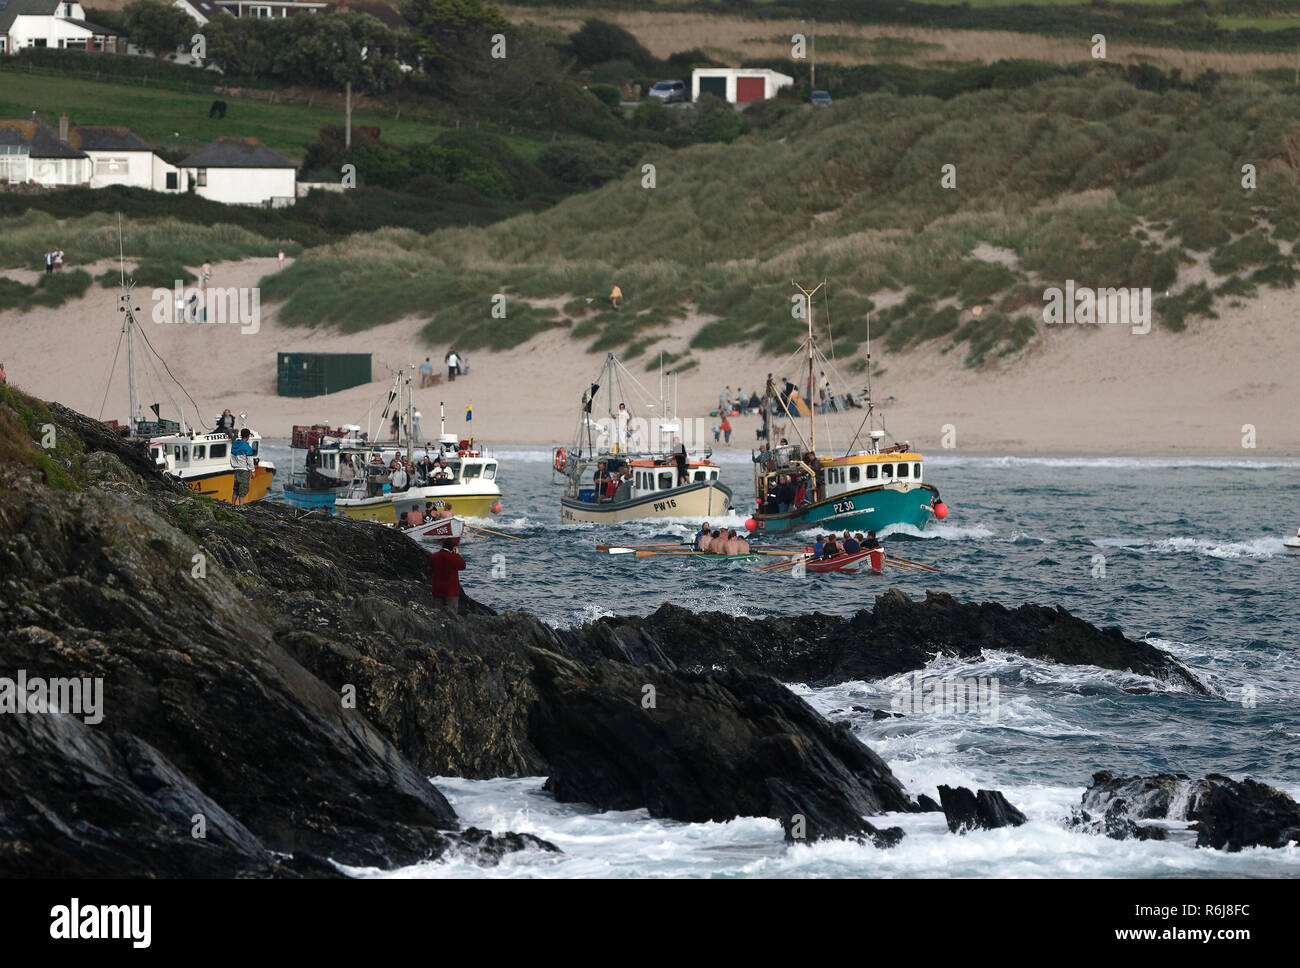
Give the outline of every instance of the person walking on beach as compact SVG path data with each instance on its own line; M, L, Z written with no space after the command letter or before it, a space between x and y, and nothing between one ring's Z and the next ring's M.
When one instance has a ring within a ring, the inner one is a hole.
M724 415L720 424L720 428L724 436L724 443L728 445L730 444L730 439L733 429L728 416Z
M54 259L54 255L53 250L47 249L44 255L44 259L45 271L47 275L53 273Z
M425 388L432 383L433 369L430 357L426 357L426 359L420 366L419 370L421 377L421 388Z
M250 491L251 475L255 469L252 446L249 444L250 432L248 428L242 428L239 439L233 442L230 453L230 464L234 470L233 497L235 505L242 505Z
M201 289L206 290L207 285L211 278L211 267L210 262L205 261L202 265L201 273L200 286Z
M612 285L610 296L611 305L614 310L618 310L623 299L623 295L620 287L616 283Z
M466 561L454 550L456 545L455 539L449 538L443 540L441 550L429 557L432 574L431 590L435 607L443 609L457 615L461 590L458 573L466 568Z
M278 264L279 270L283 270L285 262L285 254L283 249L278 250Z
M448 376L449 382L454 382L459 371L460 365L460 359L454 346L449 349L445 357L445 362L448 369Z

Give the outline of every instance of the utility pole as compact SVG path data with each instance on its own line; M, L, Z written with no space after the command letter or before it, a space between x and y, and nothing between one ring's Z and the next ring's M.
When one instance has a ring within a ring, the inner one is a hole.
M345 91L345 114L346 118L345 131L345 148L350 150L351 144L352 91L352 86L350 80L346 82Z

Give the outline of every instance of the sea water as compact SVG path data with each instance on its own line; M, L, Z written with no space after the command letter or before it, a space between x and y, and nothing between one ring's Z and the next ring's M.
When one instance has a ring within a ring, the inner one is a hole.
M562 856L527 850L490 869L456 858L366 876L445 877L662 876L666 877L1013 876L1300 876L1300 848L1222 853L1171 842L1118 841L1064 829L1093 771L1247 775L1300 797L1300 555L1288 556L1281 541L1300 525L1300 465L1283 461L1100 458L1054 459L936 456L926 460L927 481L939 487L951 516L921 531L906 526L884 534L890 553L936 566L939 575L889 569L884 576L762 574L754 563L608 555L594 545L672 542L689 538L696 521L561 526L549 451L500 448L504 512L488 525L526 540L492 538L465 543L467 592L495 608L527 610L554 626L570 626L614 614L648 614L667 601L692 609L748 616L857 612L890 586L920 599L929 589L965 600L1057 605L1098 626L1112 626L1170 652L1212 690L1204 697L1140 675L1086 666L1055 665L995 651L975 661L936 658L922 673L938 680L996 679L997 716L941 708L878 721L852 707L889 710L908 691L911 676L814 688L787 684L831 720L844 721L886 760L910 792L936 797L939 783L1000 790L1030 818L1023 827L952 836L939 813L880 817L872 823L903 826L907 837L889 851L846 841L787 846L778 822L760 817L697 825L652 818L644 810L609 812L553 801L538 778L485 780L432 778L467 825L532 833L562 847ZM740 508L752 505L753 482L748 453L718 455ZM711 523L743 527L745 512Z

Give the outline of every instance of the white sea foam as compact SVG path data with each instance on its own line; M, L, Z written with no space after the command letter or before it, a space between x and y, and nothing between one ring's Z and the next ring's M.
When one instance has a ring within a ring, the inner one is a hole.
M1178 536L1152 540L1126 537L1096 538L1092 543L1099 547L1121 549L1147 555L1196 554L1219 559L1237 559L1242 558L1267 559L1285 555L1284 539L1279 536L1266 536L1237 541L1222 539Z

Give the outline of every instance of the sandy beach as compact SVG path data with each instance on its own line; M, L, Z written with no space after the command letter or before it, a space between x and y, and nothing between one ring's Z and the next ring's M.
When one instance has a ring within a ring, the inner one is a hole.
M1219 320L1193 322L1187 332L1134 335L1125 325L1047 327L1022 353L975 370L962 367L963 346L945 354L937 342L897 355L875 346L873 389L890 433L924 451L962 454L1276 457L1300 456L1300 382L1294 378L1300 291L1261 290L1259 297L1221 310ZM279 326L275 305L262 306L259 331L242 334L238 326L155 324L150 319L150 293L137 293L144 333L197 405L200 420L210 425L224 407L248 413L248 423L268 438L285 438L294 423L355 423L377 434L393 368L411 366L430 356L444 380L439 387L413 392L425 436L437 433L439 405L445 403L448 431L492 444L568 445L577 428L580 393L598 374L604 359L557 328L507 352L469 352L470 373L449 384L441 363L447 346L424 346L419 333L427 318L409 318L357 334ZM12 384L95 417L125 420L128 405L124 347L108 380L121 330L117 290L94 286L86 296L55 309L0 313L0 356ZM765 356L750 347L692 353L698 363L679 380L678 413L711 424L722 386L760 391L767 374L805 382L807 361ZM276 354L303 351L372 353L372 383L323 397L290 399L276 395ZM213 286L252 287L277 268L273 258L214 265ZM162 402L164 416L174 416L152 370L137 358L137 383L143 403ZM749 451L758 418L733 418L732 447ZM628 362L629 370L654 396L659 374L644 358ZM680 323L662 348L684 349L703 318ZM847 448L862 414L856 410L829 439L836 450ZM837 368L856 388L864 381L840 358ZM192 421L196 408L174 387L170 388ZM1243 446L1245 424L1254 427L1255 447ZM30 283L27 274L9 269L0 275ZM628 400L634 410L652 415L640 401ZM464 422L466 406L473 407L473 423ZM83 267L101 273L106 263Z

